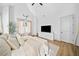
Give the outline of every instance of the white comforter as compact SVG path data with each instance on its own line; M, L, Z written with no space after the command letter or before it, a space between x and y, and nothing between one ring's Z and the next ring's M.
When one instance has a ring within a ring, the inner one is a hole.
M33 37L32 39L28 39L23 46L22 46L18 49L12 51L12 56L33 56L42 55L42 56L46 54L48 54L48 45L47 40L41 39L42 38Z

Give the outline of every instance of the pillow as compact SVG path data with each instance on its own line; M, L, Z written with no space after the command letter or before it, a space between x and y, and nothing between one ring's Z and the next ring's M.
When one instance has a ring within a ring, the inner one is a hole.
M11 55L11 48L10 47L4 39L0 38L0 56L7 56Z
M39 49L41 44L36 40L31 39L27 40L28 41L24 44L23 48L25 51L26 55L37 55L35 56L39 55ZM27 50L26 51L26 49L27 49ZM29 53L29 51L30 51L30 52Z
M28 44L25 45L20 47L19 49L15 50L12 51L12 56L37 56L38 55L38 51L37 53L36 48L33 48ZM26 51L26 49L27 49L27 50Z
M18 34L16 36L18 41L20 45L23 45L25 43L22 37Z
M17 38L18 41L21 46L24 45L25 41L24 42L23 38Z
M48 55L48 44L47 40L37 37L34 37L35 39L40 45L39 51L39 55L43 56Z
M19 43L16 38L9 37L7 41L10 47L14 50L20 47L19 44Z
M60 47L54 44L49 43L49 55L52 56L56 56L58 51Z
M38 48L35 48L28 44L25 44L23 47L24 51L26 56L38 56L39 55L38 50ZM27 49L27 50L26 51L26 49Z
M28 36L22 36L21 38L25 41L27 41L29 39L34 39L34 37L30 36L26 35Z
M39 52L41 56L49 55L48 54L48 46L46 44L42 44L44 45L41 45Z

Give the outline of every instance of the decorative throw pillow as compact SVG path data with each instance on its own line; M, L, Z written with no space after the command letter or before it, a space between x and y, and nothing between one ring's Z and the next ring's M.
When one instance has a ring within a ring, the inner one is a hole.
M7 42L9 45L13 50L19 48L19 46L20 48L19 43L16 38L9 37L7 41Z
M24 42L23 38L17 38L18 41L21 46L24 45L25 41Z
M27 35L25 36L20 37L25 41L27 41L29 39L34 39L34 37Z
M20 45L23 45L25 43L22 37L18 34L16 36L18 41Z

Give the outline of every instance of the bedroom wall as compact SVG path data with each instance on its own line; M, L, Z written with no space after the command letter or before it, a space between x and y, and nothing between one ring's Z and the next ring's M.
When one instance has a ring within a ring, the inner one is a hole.
M66 3L67 4L63 4L59 3L61 4L57 3L59 4L45 4L42 6L38 5L40 4L34 4L36 5L32 6L33 9L36 13L35 12L36 16L35 20L36 19L35 21L37 21L33 24L37 24L33 26L35 27L33 28L36 32L34 33L37 33L38 31L39 36L52 38L52 36L53 36L54 39L59 40L60 40L60 17L70 15L74 15L74 38L76 41L77 31L78 33L78 29L79 25L78 27L79 21L79 6L78 8L79 4L72 4L74 3L70 4ZM41 31L41 27L39 27L44 25L47 24L45 25L50 24L52 27L52 32L50 34L46 33L42 33ZM79 45L79 39L77 39L76 45ZM51 34L55 34L53 35Z
M76 45L78 45L79 47L79 4L76 4L75 15L75 19L76 17L75 22L75 33ZM78 38L77 36L78 33Z
M2 6L0 6L0 17L2 14Z
M37 22L37 15L36 11L32 5L30 4L32 3L27 3L27 6L29 10L32 15L32 35L36 35L37 33L37 28L38 30L37 25L38 27Z
M41 37L42 36L44 35L45 38L47 35L46 33L42 33L41 30L40 26L49 24L50 25L52 26L52 32L48 35L51 35L47 37L51 38L53 33L54 35L53 34L54 39L60 40L60 17L70 15L75 15L75 22L74 20L75 24L75 27L73 28L77 28L75 30L75 35L76 33L75 37L75 39L77 34L79 27L78 29L79 19L79 6L78 8L79 4L71 4L73 3L69 4L68 3L64 4L59 3L61 4L58 3L56 4L57 3L50 4L44 3L45 4L43 6L38 5L40 4L35 4L33 7L31 4L27 5L29 4L12 4L13 7L10 7L11 8L11 12L14 11L11 15L14 17L9 17L13 19L11 20L14 20L15 23L17 21L17 17L18 18L24 19L23 14L25 15L29 15L31 17L32 23L32 34L35 34L36 36L37 31ZM10 10L9 12L9 7L8 6L7 6L3 8L3 15L2 13L3 19L2 17L3 21L4 26L3 24L4 32L7 33L8 31L8 25L7 27L8 23L9 15ZM77 41L78 46L79 45L79 41Z
M2 33L2 7L0 7L0 33Z
M2 15L2 20L3 20L3 31L4 31L4 33L8 33L10 31L8 30L8 25L10 24L8 22L9 22L9 20L15 23L17 22L17 18L25 19L25 17L23 17L23 13L25 16L29 16L29 19L32 20L32 32L33 34L36 34L36 23L35 23L36 22L36 16L34 15L34 11L31 11L30 7L28 6L28 4L25 3L19 3L17 4L17 3L11 3L10 5L9 3L3 3L3 4L0 4L0 7L2 7L2 8L0 8L0 12L2 12L0 13ZM2 13L2 14L1 13Z
M28 7L27 4L23 3L18 3L20 4L14 4L14 21L17 22L17 18L24 19L26 18L22 15L24 14L26 16L30 16L28 17L32 22L32 27L34 27L34 26L33 22L34 18L31 12L30 12ZM35 32L33 30L32 28L32 32Z
M58 4L55 3L51 4L45 4L42 6L41 6L37 4L34 6L33 6L36 12L36 16L37 14L36 18L37 16L36 25L38 20L38 24L37 29L40 36L41 36L45 35L45 34L41 32L40 27L41 26L47 24L45 25L50 24L52 27L52 32L49 34L53 34L54 32L54 39L60 40L60 17L70 15L75 14L75 7L76 9L75 5L77 4L67 4L69 3L65 4L63 4L59 3L61 4L57 3ZM48 35L46 35L46 36L47 36ZM51 36L50 35L50 37L51 37Z
M29 15L30 14L26 5L24 4L2 4L2 8L3 6L2 10L2 14L3 26L3 32L5 33L9 33L9 20L13 22L14 23L18 22L17 21L17 17L18 18L24 19L23 14L25 15Z
M2 16L3 28L3 33L9 33L9 7L8 6L4 6L2 10Z
M13 6L11 6L8 4L2 4L2 19L3 29L3 33L9 33L9 21L15 22L14 21L14 10Z
M14 6L10 5L12 6L9 6L9 21L13 22L14 23L15 23L14 18Z
M45 37L48 35L46 33L42 33L41 31L41 27L40 26L44 25L47 24L45 25L50 24L52 27L52 33L51 31L50 36L47 37L51 38L52 38L51 34L55 34L53 35L54 39L59 40L60 40L60 17L70 15L74 15L74 39L76 40L77 35L79 30L79 6L78 8L79 4L72 4L74 3L68 4L69 3L63 4L58 4L60 3L56 4L44 4L44 6L40 6L37 4L34 6L32 7L35 9L37 17L36 15L37 20L36 18L36 24L38 24L36 27L36 31L37 29L36 34L38 31L39 36L41 36ZM76 42L76 46L77 44L79 47L79 34Z

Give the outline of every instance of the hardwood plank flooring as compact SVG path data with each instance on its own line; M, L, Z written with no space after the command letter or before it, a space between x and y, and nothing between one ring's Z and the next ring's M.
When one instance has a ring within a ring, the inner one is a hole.
M53 40L48 40L48 43L54 44L59 46L60 47L58 52L57 55L58 56L79 56L79 46L76 46L72 44L61 41L54 40L52 41Z

